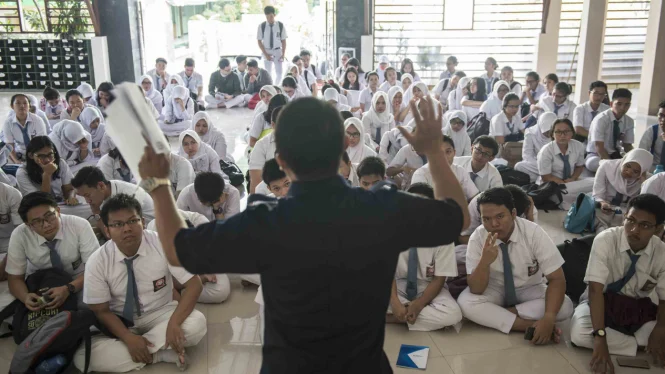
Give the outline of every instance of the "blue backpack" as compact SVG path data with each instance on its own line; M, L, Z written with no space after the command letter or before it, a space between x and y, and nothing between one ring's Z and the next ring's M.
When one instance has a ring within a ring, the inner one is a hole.
M594 230L595 216L595 202L592 197L584 193L580 193L577 198L575 203L570 208L564 222L564 227L568 232L580 234L587 230L593 232Z

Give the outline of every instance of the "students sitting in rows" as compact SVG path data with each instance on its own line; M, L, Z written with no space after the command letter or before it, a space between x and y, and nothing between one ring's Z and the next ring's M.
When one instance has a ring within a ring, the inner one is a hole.
M453 163L456 155L456 149L453 141L448 135L443 135L443 139L442 148L444 152L453 172L457 178L464 192L466 199L470 200L480 192L471 179L468 172L462 167ZM413 175L411 182L412 184L423 183L429 186L433 186L429 162L416 170Z
M492 93L488 99L482 103L478 111L485 113L488 120L491 120L493 117L501 112L503 108L503 100L506 95L511 92L507 81L500 80L495 83Z
M102 117L101 111L96 107L90 104L86 104L84 101L83 96L79 91L73 89L67 91L65 97L68 105L67 109L61 112L60 119L70 119L76 121L81 122L81 114L86 108L90 108L98 112L100 117Z
M587 168L593 172L598 171L600 160L616 159L620 159L622 147L626 153L633 149L634 137L634 120L626 114L631 106L632 94L628 89L620 88L615 90L612 94L611 108L597 115L592 122L589 131L589 138L586 150L588 152L585 163Z
M265 164L268 160L274 159L276 150L276 144L274 140L274 131L273 131L256 143L249 157L248 166L250 183L249 194L258 193L268 194L267 190L261 190L257 191L257 187L260 185L262 172ZM274 130L277 121L277 118L283 106L278 106L271 111L271 128Z
M399 85L397 79L397 73L394 67L387 67L384 73L385 79L385 81L380 85L379 89L380 91L387 92L393 87L398 87Z
M522 161L515 164L514 169L525 173L530 177L531 183L535 183L539 178L538 156L540 151L546 144L550 143L554 135L550 133L557 118L556 114L550 112L546 112L539 117L537 125L529 128L525 130L524 142L522 149Z
M599 206L596 210L596 232L598 233L608 228L620 225L627 201L639 195L642 183L646 180L646 173L651 165L652 157L649 152L638 148L627 153L622 159L602 161L595 176L593 187L593 196Z
M76 173L77 168L72 168L79 165L92 162L96 163L94 155L90 148L91 144L91 136L83 127L79 122L68 120L62 120L54 126L50 135L48 136L57 149L60 156L72 169L72 173Z
M509 86L510 92L514 93L520 97L523 91L522 86L519 82L514 80L514 74L513 70L511 66L504 66L501 70L501 74L500 79L506 82Z
M212 73L210 79L208 87L209 93L205 98L207 104L206 109L223 108L231 108L235 106L245 106L245 97L242 93L241 85L238 76L231 72L231 67L228 59L222 58L218 64L219 70Z
M370 135L372 146L377 151L384 135L395 127L395 121L393 116L388 108L389 102L389 98L387 93L380 91L373 96L371 105L365 113L362 120L365 133Z
M85 269L89 259L99 246L98 242L88 221L79 217L61 214L57 202L49 193L35 192L24 196L17 210L23 222L14 230L9 242L6 270L8 276L10 293L32 312L60 307L71 294L78 293L83 289ZM43 305L39 300L40 295L29 292L25 281L26 277L37 271L51 268L59 269L72 276L70 283L49 289L45 294L53 300Z
M539 178L538 183L554 182L558 184L565 184L569 191L569 195L578 196L573 192L575 183L579 180L584 168L584 145L579 141L572 139L574 134L572 122L568 119L556 119L553 123L550 133L551 141L544 145L537 155L537 162ZM545 113L539 120L539 125L544 118L551 117L552 114Z
M207 332L206 319L202 313L194 309L202 289L200 278L180 268L169 265L163 252L157 233L145 230L140 203L130 196L123 194L111 198L100 214L106 233L110 239L91 256L86 267L84 301L95 314L106 334L93 336L89 370L99 372L127 372L143 368L147 364L166 362L175 363L183 371L189 363L186 354L186 347L197 345ZM82 346L75 354L74 365L82 371L85 365L85 347ZM173 287L183 288L179 302L173 299Z
M458 60L457 60L456 56L449 56L446 61L446 70L441 73L439 79L442 80L448 78L448 79L453 78L453 75L457 72L456 68L458 64Z
M18 211L22 198L21 193L15 188L3 183L0 183L0 215L0 282L3 282L7 280L6 266L7 262L7 253L11 236L15 228L20 225L22 221ZM8 288L6 283L0 283L0 306L0 310L4 309L10 301L8 297L2 295L7 293Z
M334 87L330 87L325 89L324 94L324 100L332 105L341 112L342 111L350 111L353 109L349 105L343 104L341 99L343 96L339 94L339 93Z
M519 99L516 94L509 93L503 97L503 108L501 112L493 117L492 116L490 127L489 136L493 137L499 145L503 147L504 143L509 142L516 142L524 139L524 125L519 115L519 107L520 109Z
M653 162L650 171L652 171L659 165L665 166L665 141L663 140L665 131L665 101L662 101L659 105L659 110L657 115L659 123L649 126L643 134L638 147L649 151L653 156Z
M363 189L369 191L373 186L382 181L386 180L386 167L384 163L380 158L373 156L364 159L357 167L357 174L359 182L359 186Z
M160 123L160 129L168 136L177 136L183 131L191 126L191 122L194 115L194 107L198 104L189 96L189 90L183 86L178 86L174 88L170 98L165 100L165 104L162 111L163 123Z
M467 118L472 118L476 116L479 112L481 106L487 99L487 93L492 91L486 91L485 84L484 86L485 81L481 78L473 78L470 82L467 95L460 101L461 108L467 116Z
M453 243L449 245L429 248L415 247L403 252L399 255L391 293L390 303L386 318L386 323L397 323L406 324L410 331L433 331L457 324L462 320L462 313L457 303L445 286L447 277L456 277L458 273L454 258ZM408 191L426 198L433 199L435 195L431 186L420 184L412 184Z
M395 86L388 90L388 97L390 105L389 104L388 108L394 119L397 126L401 125L403 122L402 112L406 113L406 109L402 110L402 105L404 94L403 90L399 86Z
M503 186L501 175L491 162L495 157L499 151L499 147L496 141L492 138L488 136L481 136L476 138L472 146L472 156L456 157L453 163L464 168L480 192L482 192L490 188Z
M286 105L288 101L284 95L276 94L270 100L267 109L260 115L257 114L254 118L253 122L249 130L249 146L254 147L257 141L261 139L273 131L271 123L271 113L276 108Z
M586 102L576 106L574 111L572 120L575 127L575 138L586 145L588 141L590 127L592 122L597 115L611 108L603 102L608 93L607 86L603 81L593 81L589 87L589 100Z
M80 122L84 129L86 131L90 134L91 140L91 144L89 145L95 158L101 157L102 153L100 148L105 134L105 126L102 115L96 108L89 107L84 109L80 116Z
M139 83L143 89L147 98L152 102L156 110L161 113L163 106L163 97L159 90L155 88L154 83L150 75L147 74L140 77Z
M448 108L448 98L451 92L456 89L461 78L466 77L466 73L460 71L455 73L449 78L444 78L439 81L436 86L432 89L432 93L437 100L445 107L443 108Z
M532 344L559 343L562 331L555 323L569 319L573 312L573 303L565 294L566 282L562 268L564 261L548 234L539 225L517 216L512 195L502 187L484 191L477 200L483 225L471 235L467 249L466 261L468 288L462 292L457 301L465 317L478 324L496 329L507 334L512 331L524 332L530 327L535 327Z
M463 110L463 107L461 106L461 102L468 94L468 88L471 78L464 75L459 81L455 89L450 91L447 100L448 110Z
M210 221L226 219L240 212L240 195L237 189L224 181L224 180L218 173L205 172L197 175L195 179L194 183L184 188L177 200L177 207L183 210L196 212L202 214Z
M635 356L639 350L645 348L654 356L655 362L659 362L665 353L665 321L663 312L665 297L665 244L657 236L662 231L665 218L665 203L656 195L644 194L631 199L622 226L608 229L599 234L593 242L584 280L588 285L586 293L581 297L580 304L575 310L571 323L571 342L580 347L594 349L590 365L593 372L615 372L610 355Z
M18 163L25 160L26 147L32 138L38 136L47 134L46 126L42 120L37 115L30 112L30 104L28 96L23 94L15 94L10 98L10 103L14 114L10 114L5 121L2 130L5 143L11 147L11 157L13 162Z
M193 130L184 130L179 137L180 148L179 146L178 154L190 162L196 174L203 172L214 172L219 174L225 176L221 169L219 162L220 159L216 151L206 143L202 142L197 133Z
M497 61L492 57L488 57L485 62L484 68L486 72L479 76L483 79L485 86L485 92L492 92L493 87L495 82L501 78L500 73L495 70L499 68Z
M116 148L107 154L101 157L96 166L97 166L107 180L118 180L133 184L138 184L129 167L117 148Z
M376 152L370 147L365 144L365 135L363 123L360 119L353 117L344 121L345 132L348 139L348 146L346 150L352 163L358 164L367 157L377 156Z
M369 111L372 105L374 95L378 92L379 80L377 72L371 72L367 74L368 83L367 81L367 87L363 89L360 93L359 101L359 105L362 113Z
M453 111L447 111L444 115L444 121L443 134L448 136L453 140L457 157L467 156L471 156L471 141L467 131L467 118L465 112L458 110Z
M417 82L421 81L420 77L419 76L415 71L412 60L408 58L404 58L406 59L402 60L401 65L399 77L403 76L405 74L409 74L412 76L412 80L413 82Z

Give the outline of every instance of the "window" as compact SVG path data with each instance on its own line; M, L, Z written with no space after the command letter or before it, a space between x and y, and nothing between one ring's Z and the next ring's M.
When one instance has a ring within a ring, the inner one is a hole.
M474 4L474 0L445 0L444 9L444 30L454 30L471 29L473 28Z

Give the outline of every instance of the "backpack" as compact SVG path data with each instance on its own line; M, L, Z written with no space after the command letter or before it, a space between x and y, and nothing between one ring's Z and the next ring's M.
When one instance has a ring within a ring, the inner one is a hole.
M504 165L499 165L495 168L499 171L504 185L511 185L524 186L530 184L530 176L522 171L515 170L511 167Z
M566 293L574 303L578 303L581 296L585 291L587 286L584 279L592 245L595 235L582 236L583 237L565 241L557 247L565 262L562 267L566 280Z
M655 146L657 139L658 133L658 129L659 125L657 124L651 126L652 132L652 139L650 151L653 155Z
M540 185L534 184L529 184L521 187L532 199L537 209L546 211L559 209L559 205L563 202L563 195L565 192L565 185L560 185L554 182L547 182Z
M474 143L476 138L483 135L489 135L490 123L485 112L480 112L469 121L467 132L470 138L472 144Z
M447 78L443 80L445 81L444 82L441 92L443 93L446 89L448 87L449 81L451 79Z
M510 85L510 88L511 90L518 84L520 83L516 81L513 81Z
M594 231L595 215L595 202L592 197L584 193L580 193L577 198L575 203L570 208L564 222L564 227L568 232L580 234L586 231Z
M262 35L266 34L265 33L265 29L267 25L267 21L263 21L261 25ZM277 22L279 27L280 35L280 39L283 34L283 26L282 22L278 21Z
M225 161L220 159L219 163L222 170L229 178L232 186L237 187L241 186L245 181L245 177L239 167L234 163Z

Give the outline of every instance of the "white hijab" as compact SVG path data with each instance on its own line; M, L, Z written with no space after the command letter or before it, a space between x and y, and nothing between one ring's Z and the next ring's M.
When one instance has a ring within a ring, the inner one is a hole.
M468 85L471 79L471 78L467 77L463 77L459 81L455 90L455 98L454 96L455 102L453 108L461 109L461 101L464 97L463 93L463 89ZM451 105L450 101L449 103L449 107Z
M82 94L83 98L89 98L94 96L94 90L92 86L89 84L84 82L76 88Z
M624 179L621 175L622 168L626 163L635 162L639 164L641 169L641 175L648 171L652 164L653 160L652 154L644 149L636 148L627 153L622 159L614 160L605 160L601 161L601 164L606 164L606 177L608 181L617 192L622 194L627 197L633 197L640 193L642 182L641 176L634 180L630 181Z
M227 145L225 135L215 127L208 113L204 111L199 111L193 117L191 126L191 130L195 131L196 124L201 120L207 121L208 131L202 136L197 133L201 141L207 144L215 150L220 159L228 160L227 151Z
M505 86L508 88L508 92L506 94L510 93L510 87L508 83L503 80L498 80L494 85L493 92L489 95L488 99L482 105L482 111L486 113L489 120L495 115L500 113L503 109L503 100L498 97L498 91L501 86Z
M543 135L545 133L551 131L553 123L557 120L557 116L553 113L547 112L541 115L538 119L537 126L534 126L534 130L531 132L533 144L536 150L536 154L546 145L551 142L551 138Z
M91 136L91 140L93 144L100 143L105 133L105 125L103 121L103 117L99 113L97 109L93 107L86 107L81 113L80 118L81 124L87 132L89 132ZM96 129L92 129L90 125L95 119L99 119L99 124Z
M359 119L355 117L351 117L344 122L345 131L352 125L357 129L360 134L359 141L357 145L353 147L349 145L346 151L352 163L357 164L366 158L376 154L370 148L365 145L365 136L364 127L362 123Z
M144 80L149 80L151 84L150 90L146 91L145 96L152 101L156 108L162 106L162 94L154 88L154 84L153 80L151 76L146 74L141 76L138 84L141 86Z
M219 156L217 154L208 144L204 143L195 131L190 129L182 132L179 137L179 147L178 154L188 160L191 164L196 173L212 171L210 168L211 158L214 163L214 160L219 160ZM183 141L186 136L189 136L193 138L199 146L197 153L191 157L185 152L182 145Z
M377 91L372 98L372 104L370 110L366 114L370 119L373 124L377 124L381 127L388 125L394 124L394 116L390 112L390 103L388 94L382 91ZM386 108L383 113L378 113L376 110L377 101L382 96L386 104Z
M164 100L167 101L170 99L176 87L180 86L184 87L185 86L184 82L182 78L179 74L175 74L170 76L169 76L168 80L169 82L167 86L163 91L164 95ZM171 81L176 79L177 83L172 83Z
M407 89L407 93L409 91L414 82L414 79L412 75L408 73L406 73L401 75L400 82L402 86L405 79L409 78L411 80L411 84L410 85ZM404 101L403 102L404 104Z
M324 93L324 99L327 103L329 101L333 101L336 103L335 106L339 111L350 111L351 107L347 105L343 104L339 101L340 96L336 89L331 87L331 88L326 89Z
M415 96L413 92L413 91L415 87L419 88L422 92L424 97L428 95L429 91L426 84L422 82L419 81L412 84L408 89L404 96L402 106L407 105L410 100Z
M62 158L66 158L68 153L72 152L78 155L80 148L76 143L85 138L91 143L91 136L83 127L80 123L72 120L62 120L54 126L49 137L56 146Z
M404 92L402 88L397 85L392 87L388 90L388 99L389 97L388 107L393 116L396 112L397 109L398 112L400 108L393 108L392 105L394 98L398 92L402 94L402 99L404 102Z
M452 110L454 111L449 111L444 114L444 119L445 125L443 131L444 135L446 135L452 138L455 145L455 149L460 157L466 147L467 143L470 145L470 138L467 132L467 117L465 112L460 110ZM458 131L454 131L450 122L454 119L461 119L464 123L464 127Z
M259 98L261 97L261 93L264 91L268 93L273 97L277 94L277 91L273 85L264 85L259 92ZM267 105L265 104L263 100L259 100L259 101L254 109L254 113L259 113L264 111L267 109Z

